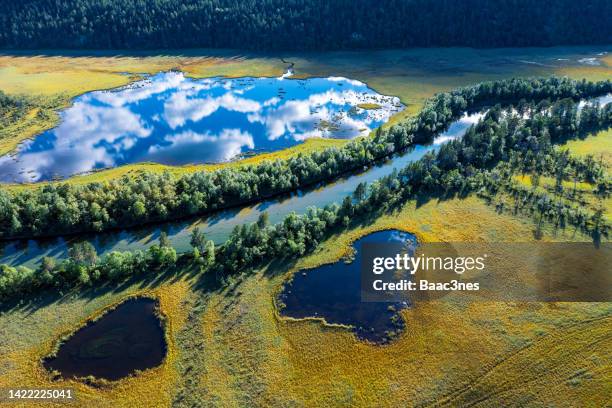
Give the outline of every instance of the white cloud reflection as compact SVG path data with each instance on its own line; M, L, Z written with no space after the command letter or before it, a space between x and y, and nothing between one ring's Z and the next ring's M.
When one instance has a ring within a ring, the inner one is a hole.
M128 109L104 106L93 106L83 102L76 102L70 109L66 110L58 127L53 130L54 138L52 149L34 149L36 141L30 140L21 145L21 152L15 157L4 156L0 158L0 173L3 181L40 181L43 177L47 179L55 175L74 174L100 167L116 166L119 153L131 149L139 139L148 137L152 131L139 117Z
M233 93L229 92L219 97L209 97L199 98L193 97L196 93L187 91L180 91L173 94L164 105L164 118L172 129L182 126L188 121L196 122L211 115L221 108L231 111L244 113L260 111L261 107L260 103L256 101L235 96Z
M276 140L287 134L296 141L301 141L311 137L327 137L337 135L341 137L352 137L369 132L374 121L384 122L391 116L393 108L399 101L395 98L382 97L376 94L369 94L352 90L339 91L335 90L330 90L320 93L314 94L303 100L290 100L284 103L280 103L273 99L268 101L264 104L267 109L255 113L248 116L249 121L265 124L267 128L267 140ZM366 111L364 117L359 119L351 115L342 109L346 106L354 107L362 103L375 103L381 106L381 109Z
M46 180L58 175L63 177L103 167L114 167L122 164L146 161L175 164L228 161L245 151L259 148L274 150L313 137L335 137L348 138L367 133L372 128L384 122L398 109L399 99L378 95L361 82L338 77L299 80L272 78L245 78L233 79L213 78L193 80L176 71L160 74L117 90L92 92L77 98L74 105L62 112L60 126L43 134L34 141L24 142L14 155L0 157L0 181L9 182L15 181L22 182ZM366 110L355 107L362 103L377 103L382 109Z
M165 137L165 141L171 143L166 146L155 145L149 148L148 160L159 161L167 163L171 163L174 158L180 157L182 163L201 163L211 156L219 158L219 161L227 161L240 154L243 148L254 149L255 145L252 135L247 132L243 132L238 129L225 129L218 135L207 133L202 134L191 131L187 131L177 134L169 135Z

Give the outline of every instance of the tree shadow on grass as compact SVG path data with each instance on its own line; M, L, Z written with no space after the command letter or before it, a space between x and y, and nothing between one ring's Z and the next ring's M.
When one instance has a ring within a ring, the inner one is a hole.
M192 278L197 275L199 271L192 265L186 262L182 262L175 267L164 271L157 271L154 273L137 275L125 280L98 284L94 287L84 286L63 290L62 288L50 289L38 294L2 302L0 305L0 313L10 313L16 311L20 311L30 315L39 309L56 304L68 303L75 300L85 300L90 301L101 296L112 294L119 294L126 291L130 288L138 290L154 289L164 284L169 284L177 282L179 280Z

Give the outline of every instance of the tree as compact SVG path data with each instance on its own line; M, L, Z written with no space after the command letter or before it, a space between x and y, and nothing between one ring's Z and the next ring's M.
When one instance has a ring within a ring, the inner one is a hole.
M263 229L269 225L269 217L268 213L264 211L264 212L260 214L257 221L257 225L258 225L260 229Z
M197 249L199 254L201 254L205 252L206 239L205 234L201 231L199 227L195 227L192 232L190 241L190 245L195 249Z
M416 143L430 143L439 131L446 128L466 110L501 100L509 104L522 99L526 100L530 117L525 120L510 112L512 118L501 121L499 106L491 109L484 120L466 133L465 138L477 138L457 149L451 143L444 151L445 156L436 162L423 161L423 171L413 175L417 179L399 178L402 184L423 180L432 188L442 173L453 169L456 163L474 167L491 166L514 150L527 152L523 157L525 166L533 168L543 165L533 159L563 137L575 137L597 128L606 128L612 119L612 106L588 108L590 117L597 117L597 127L593 127L594 119L585 120L583 125L574 100L562 100L567 97L578 99L612 92L612 81L588 82L553 77L545 79L513 79L484 83L439 94L426 101L420 114L377 132L377 136L357 138L347 143L341 148L333 147L291 157L285 160L265 161L259 164L190 173L176 176L166 172L161 174L145 172L102 183L95 182L82 184L62 183L45 184L41 188L5 191L0 185L0 238L48 236L105 230L138 225L152 220L167 221L190 214L209 212L258 200L267 195L283 193L335 177L349 170L360 169L378 159L385 158ZM353 197L359 202L366 199L367 186L361 183ZM542 99L547 99L549 108L539 111Z
M76 264L89 266L95 264L97 260L97 252L94 246L88 241L78 243L74 244L69 250L69 256Z
M215 246L214 241L210 240L206 242L206 244L204 253L205 263L208 267L209 266L213 265L215 262Z
M159 241L159 246L162 247L168 248L172 246L167 234L165 231L161 231L163 232L160 232Z
M608 44L612 34L606 17L612 11L608 1L573 2L568 0L529 0L497 1L476 0L460 2L436 1L381 1L373 8L368 0L355 0L348 2L325 2L305 0L297 4L283 0L261 0L253 2L238 2L230 0L167 0L149 1L146 8L141 8L141 2L118 0L38 0L34 1L3 2L0 30L0 48L83 48L87 49L194 48L235 48L266 51L275 50L308 50L312 51L375 48L430 47L438 46L497 47ZM521 96L528 97L530 90L526 88Z
M360 182L354 191L353 196L356 200L361 201L365 198L366 193L367 189L367 184L364 182Z

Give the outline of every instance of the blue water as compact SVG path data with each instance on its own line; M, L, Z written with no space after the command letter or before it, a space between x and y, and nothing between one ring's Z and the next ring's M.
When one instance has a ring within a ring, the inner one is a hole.
M283 149L314 137L350 138L368 133L385 122L390 116L403 108L398 98L380 95L361 82L338 77L302 79L245 77L235 79L219 78L191 79L178 72L166 72L115 90L90 92L76 98L72 106L61 113L60 125L22 144L17 151L0 158L0 182L32 182L49 180L132 163L153 162L170 165L179 165L228 161L249 153ZM367 110L358 107L362 103L376 103L380 109Z
M327 323L349 325L359 338L379 343L385 343L391 339L390 333L396 334L404 328L404 322L398 314L400 310L409 306L409 299L403 302L390 303L386 302L362 302L362 292L360 275L361 261L360 251L363 243L400 243L405 245L408 252L413 254L417 239L413 235L395 230L388 230L372 233L354 242L353 247L355 251L354 258L351 262L340 260L334 263L323 265L313 269L296 272L290 281L286 283L278 297L281 315L297 318L316 317L324 319ZM391 248L389 254L381 253L376 256L393 256L395 248Z

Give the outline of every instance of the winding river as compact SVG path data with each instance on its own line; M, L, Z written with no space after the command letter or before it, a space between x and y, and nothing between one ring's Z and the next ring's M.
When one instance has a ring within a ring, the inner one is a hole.
M447 131L441 134L429 145L417 145L409 151L378 164L360 173L341 178L332 183L263 201L250 206L222 211L211 215L157 225L114 232L84 235L67 240L63 238L32 240L8 241L0 244L0 263L15 265L33 266L40 261L43 256L66 258L69 245L78 240L88 240L97 248L99 255L112 251L121 251L145 249L156 242L161 232L165 231L174 247L180 252L190 251L190 235L193 228L199 227L205 232L206 236L217 244L223 243L236 225L255 222L261 213L268 212L271 223L281 222L290 212L305 213L308 207L314 206L321 207L336 202L340 203L345 196L351 194L359 183L365 182L369 183L404 167L410 162L420 159L428 152L437 151L442 144L462 136L468 128L482 117L483 113L465 114L451 125Z

